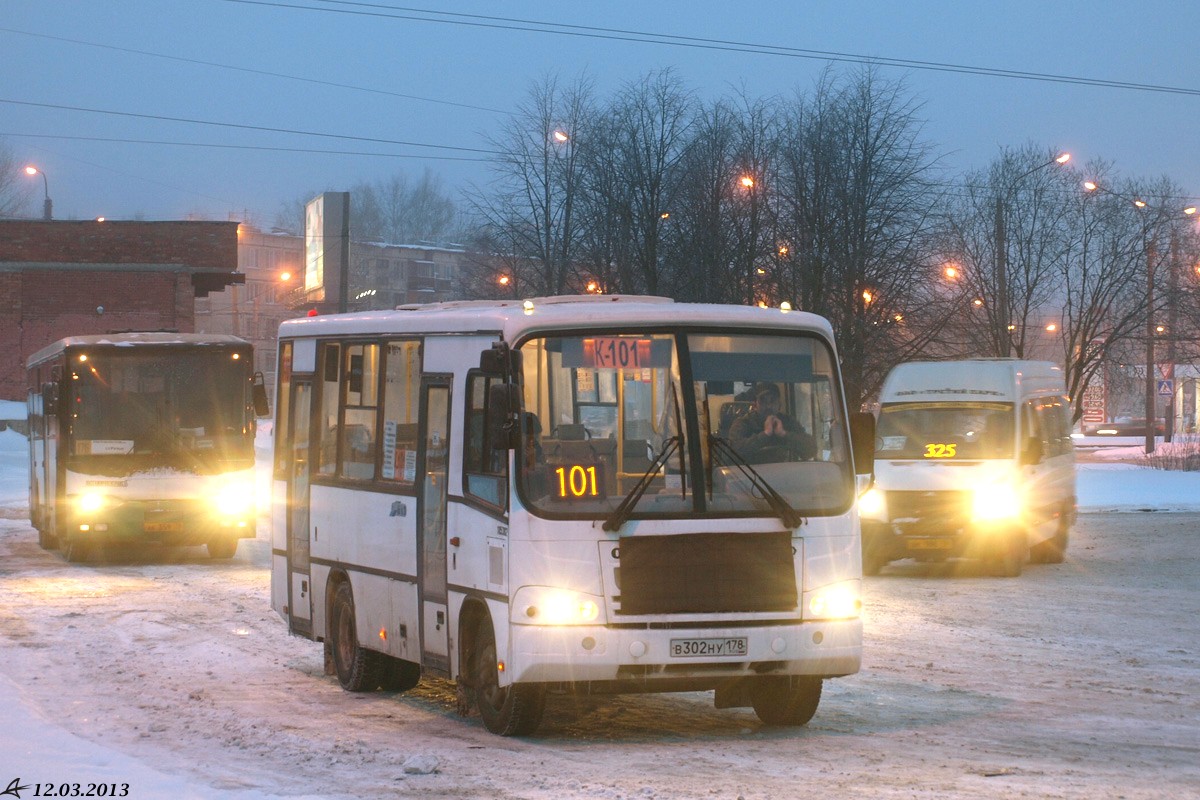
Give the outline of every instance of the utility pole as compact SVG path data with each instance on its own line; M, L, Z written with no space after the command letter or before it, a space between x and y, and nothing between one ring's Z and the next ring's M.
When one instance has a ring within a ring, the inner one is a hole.
M1176 352L1178 309L1179 249L1178 234L1173 224L1170 239L1170 249L1168 269L1168 287L1167 350L1166 361L1168 373L1163 376L1171 381L1171 393L1166 402L1165 443L1172 442L1175 424L1176 410L1176 387L1174 370L1176 359Z
M995 314L998 335L999 357L1009 357L1011 353L1011 342L1008 324L1009 310L1006 251L1006 223L1004 211L1004 198L998 195L995 202L995 216L994 229L996 251L995 266L996 293Z
M1155 334L1154 309L1154 284L1155 262L1157 254L1156 241L1152 238L1148 238L1146 245L1147 258L1146 263L1147 280L1146 315L1146 363L1145 392L1145 429L1144 452L1148 455L1153 454L1155 447L1156 407L1156 371L1154 338Z

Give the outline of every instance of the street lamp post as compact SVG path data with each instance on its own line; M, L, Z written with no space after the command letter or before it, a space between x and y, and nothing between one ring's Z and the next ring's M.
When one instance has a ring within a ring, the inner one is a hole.
M1054 158L1027 171L1008 183L1003 192L996 195L995 202L994 234L996 250L995 265L996 297L996 315L999 350L1000 357L1008 357L1011 353L1011 330L1009 310L1007 252L1005 207L1011 196L1024 179L1038 171L1056 164L1062 165L1068 162L1071 154L1064 152Z
M1157 232L1152 232L1149 222L1143 221L1143 237L1146 256L1146 296L1144 418L1144 451L1148 456L1155 451L1155 432L1157 416L1157 369L1154 340L1159 331L1154 319L1154 284L1157 256ZM1165 333L1168 337L1166 357L1170 374L1163 377L1171 381L1171 392L1166 402L1164 426L1164 442L1171 442L1174 419L1174 393L1175 329L1177 313L1177 265L1176 220L1171 229L1171 251L1168 266L1168 321ZM1103 188L1093 181L1086 181L1083 187L1090 192L1098 191L1118 197L1122 196ZM1131 202L1140 212L1152 208L1145 200L1135 198ZM1197 207L1191 206L1182 210L1185 216L1196 215ZM1162 209L1154 209L1161 214Z
M44 198L43 219L46 221L52 221L52 203L48 193L48 182L44 171L34 166L30 165L25 167L26 174L31 176L36 175L42 175L44 186Z

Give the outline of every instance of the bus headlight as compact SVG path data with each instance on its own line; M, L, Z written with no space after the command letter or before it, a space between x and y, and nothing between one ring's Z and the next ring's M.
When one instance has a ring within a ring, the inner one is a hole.
M860 616L862 606L858 581L849 581L830 585L809 593L807 606L812 618L825 619L846 619Z
M526 586L519 589L515 596L512 607L513 623L549 625L573 625L590 624L596 622L600 616L600 599L584 593L568 590L549 587Z
M229 518L250 516L253 512L254 506L254 486L247 484L229 484L220 490L215 499L216 510L223 516Z
M78 511L85 513L92 513L98 511L106 505L107 499L103 493L99 492L86 492L77 499Z
M886 499L883 491L876 486L871 488L860 497L858 502L860 517L874 519L887 520Z
M1013 485L1006 483L997 483L976 488L973 494L971 514L974 521L991 522L1012 519L1020 514L1020 499L1017 491Z

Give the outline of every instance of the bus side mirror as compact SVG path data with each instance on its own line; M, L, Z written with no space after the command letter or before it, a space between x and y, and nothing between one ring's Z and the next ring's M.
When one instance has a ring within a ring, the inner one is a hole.
M252 401L255 415L259 417L266 417L270 415L269 402L265 386L264 376L261 371L253 374L252 383Z
M43 412L47 417L56 414L58 409L58 399L59 397L58 384L52 382L48 382L42 385Z
M874 469L875 439L876 422L873 415L865 412L857 412L850 415L850 432L853 458L856 474L866 475L872 474Z
M1021 453L1021 463L1024 465L1035 465L1041 462L1043 458L1044 452L1043 444L1041 439L1034 437L1027 440L1026 446Z
M520 395L516 385L498 383L490 386L489 392L486 421L487 438L494 450L510 450L516 445L519 433L515 415L520 406Z
M497 342L492 344L491 348L482 352L480 358L480 369L485 373L502 376L512 381L521 371L521 353L510 348L506 342Z

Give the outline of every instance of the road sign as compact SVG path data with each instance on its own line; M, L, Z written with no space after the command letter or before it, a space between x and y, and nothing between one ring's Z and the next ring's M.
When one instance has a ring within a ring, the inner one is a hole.
M1159 380L1157 394L1163 397L1171 397L1174 395L1173 380Z

